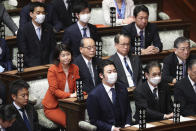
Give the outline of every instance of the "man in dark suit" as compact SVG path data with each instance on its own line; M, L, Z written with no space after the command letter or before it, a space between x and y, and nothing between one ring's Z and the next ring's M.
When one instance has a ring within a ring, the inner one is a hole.
M180 114L184 116L187 116L196 115L196 82L196 59L194 59L190 61L188 67L188 76L187 76L176 83L174 89L174 99L175 101L180 103Z
M80 78L83 82L83 91L87 92L88 93L95 87L100 83L100 82L98 75L97 68L98 64L102 61L99 58L95 57L96 52L96 48L94 40L91 38L84 38L81 40L80 49L81 54L77 57L74 59L74 63L79 67L79 72Z
M174 53L172 53L166 57L164 58L163 63L163 72L162 76L163 78L166 82L175 84L177 81L176 76L177 70L177 66L180 64L184 65L183 66L183 77L187 76L187 72L188 62L195 56L191 55L190 54L190 43L189 39L188 39L184 37L178 37L174 42Z
M74 4L73 0L52 0L51 3L53 5L54 9L56 12L57 16L59 20L63 25L63 29L64 29L72 24L72 5Z
M124 84L128 87L135 87L142 78L142 69L140 60L138 56L132 56L131 53L129 53L131 47L130 46L130 39L128 35L122 34L117 34L114 39L115 45L117 52L112 56L109 59L114 62L115 65L118 73L118 81Z
M134 97L136 108L136 112L134 116L134 117L138 123L139 119L139 110L141 109L145 109L146 111L146 122L157 121L165 119L168 119L173 117L173 115L172 110L173 112L172 106L172 102L168 85L166 82L162 81L161 80L161 65L157 62L153 61L148 64L146 68L146 73L145 75L147 79L148 80L144 82L139 84L137 88L134 91Z
M123 27L122 29L122 33L124 33L130 36L131 40L131 46L134 47L135 45L135 43L136 37L140 36L141 40L141 42L140 42L142 50L141 49L141 54L155 54L161 51L162 51L162 44L160 40L156 25L152 23L149 23L148 20L149 15L149 11L147 7L143 5L139 5L141 6L136 6L134 9L135 22L132 23L128 25ZM134 48L132 48L132 53L134 53Z
M11 127L7 128L8 131L16 131L16 129L22 131L40 131L40 128L38 122L38 118L37 113L32 105L28 104L28 100L29 94L28 90L29 86L25 81L21 80L15 80L17 81L13 81L10 85L10 91L11 97L13 100L13 104L17 112L16 120Z
M27 67L36 66L40 65L47 64L51 63L53 54L53 51L56 45L56 41L55 40L53 31L51 26L45 23L43 23L45 18L45 7L43 3L35 2L31 4L30 13L30 15L32 19L33 20L25 24L24 28L20 28L19 31L17 39L18 39L18 43L19 51L23 53L24 53L24 66Z
M58 32L59 31L62 29L63 29L62 24L58 19L57 15L54 9L53 10L53 5L52 5L49 3L45 4L46 6L45 10L46 14L46 16L45 23L49 24L53 26L54 31ZM30 22L32 18L29 16L31 4L34 2L38 2L45 3L45 0L30 0L33 2L31 2L22 8L21 13L20 11L20 15L19 28L23 28L24 27L26 23Z
M130 105L128 94L128 92L126 88L126 86L121 83L116 83L117 78L117 74L116 69L114 63L108 60L103 60L99 68L99 75L102 80L102 83L92 90L88 96L87 101L87 109L89 116L90 122L96 126L97 126L98 130L99 131L120 131L119 127L123 127L130 126L131 123L132 125L132 119Z
M14 122L16 118L17 114L17 112L15 108L11 103L10 105L0 106L0 131L6 131L6 128L11 127Z
M74 6L74 11L76 14L77 19L78 17L78 22L72 25L65 29L65 32L63 38L63 43L69 45L71 48L73 52L73 56L76 57L80 54L79 48L80 46L80 42L83 37L90 37L94 39L94 41L100 41L100 37L98 36L96 27L93 25L88 23L88 22L90 18L90 13L91 9L86 1L80 1L82 2L75 3Z

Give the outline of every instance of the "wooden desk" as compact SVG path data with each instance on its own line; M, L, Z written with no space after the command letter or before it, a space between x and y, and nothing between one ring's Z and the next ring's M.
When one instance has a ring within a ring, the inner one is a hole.
M155 127L148 128L141 130L144 131L195 131L196 129L196 117L189 117L191 118L195 119L194 120L182 122L177 124L173 123L173 121L171 120L165 120L156 122L152 122L148 124L155 125ZM133 126L131 127L121 128L120 131L138 131L139 129Z
M75 98L60 99L59 102L60 109L61 108L65 111L66 115L66 130L69 131L81 131L81 130L78 125L78 122L81 120L85 120L85 115L86 103L87 95L84 96L85 100L82 102L77 102L77 99Z

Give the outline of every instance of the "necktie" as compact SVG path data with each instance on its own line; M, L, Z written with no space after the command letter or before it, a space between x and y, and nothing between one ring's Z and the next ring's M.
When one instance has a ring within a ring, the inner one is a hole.
M158 100L157 92L157 88L154 88L153 90L153 94L156 100Z
M112 96L112 101L114 105L116 102L116 93L115 88L111 88Z
M124 60L127 71L129 72L132 78L132 81L133 79L133 73L128 64L126 60L126 57L124 57ZM133 81L133 82L134 84L135 87L135 82Z
M36 34L37 34L39 40L41 40L41 30L39 26L36 30Z
M28 131L31 131L31 127L28 119L25 113L25 112L24 108L21 108L20 111L22 111L23 121L24 119L25 124L28 129Z
M186 62L183 62L183 79L185 77L186 73Z
M83 38L86 37L87 37L86 30L88 29L86 28L81 29L83 30Z
M95 83L93 71L91 67L93 67L90 65L92 65L90 61L89 60L88 65L89 71L91 75L93 82L93 83L95 87Z
M144 42L144 37L143 32L145 31L141 30L140 32L141 42L141 47L144 48L145 47Z

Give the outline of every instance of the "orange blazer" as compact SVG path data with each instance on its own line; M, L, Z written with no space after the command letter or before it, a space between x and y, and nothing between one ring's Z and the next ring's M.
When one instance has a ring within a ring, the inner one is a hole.
M70 92L66 92L64 91L66 82L66 76L63 70L62 66L61 62L58 66L54 65L51 66L48 70L47 79L48 77L49 87L44 98L42 102L43 106L48 109L56 108L58 105L58 99L62 99L70 97L70 94L76 91L76 80L80 78L79 74L79 70L78 66L74 65L75 64L70 64L69 68L68 81L69 88Z

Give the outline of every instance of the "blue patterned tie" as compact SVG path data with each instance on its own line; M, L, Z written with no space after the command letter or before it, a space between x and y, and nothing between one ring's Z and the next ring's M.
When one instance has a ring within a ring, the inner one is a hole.
M140 32L141 42L141 47L144 48L145 48L144 41L144 37L143 32L145 31L141 30Z
M88 29L86 28L81 29L83 30L83 38L86 37L87 37L86 30Z
M124 57L124 60L127 71L130 73L131 77L133 77L133 73L130 68L126 60L126 57Z
M112 96L112 101L114 105L116 102L116 93L115 88L111 88Z
M21 108L20 111L22 111L23 121L24 119L25 124L28 129L28 131L32 131L31 128L29 121L25 113L25 112L24 108Z
M154 88L153 90L153 94L156 100L158 100L157 92L157 88Z
M183 62L183 79L185 77L186 73L186 64L187 63Z

